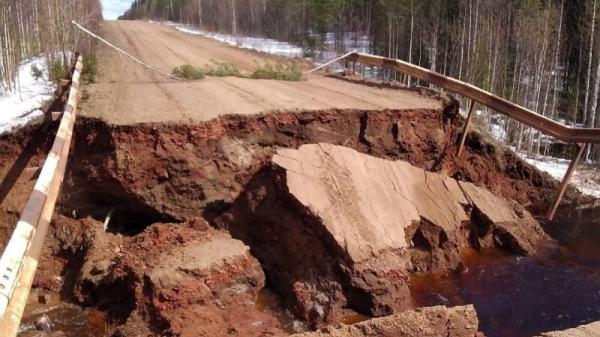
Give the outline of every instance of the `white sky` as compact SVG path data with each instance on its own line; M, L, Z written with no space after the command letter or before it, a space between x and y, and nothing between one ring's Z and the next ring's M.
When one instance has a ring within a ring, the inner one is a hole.
M128 9L129 9L133 1L134 0L102 0L103 12L103 16L105 20L115 20Z

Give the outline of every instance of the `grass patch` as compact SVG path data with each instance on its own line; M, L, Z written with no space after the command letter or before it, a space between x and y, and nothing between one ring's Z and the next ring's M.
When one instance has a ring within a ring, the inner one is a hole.
M269 63L266 63L261 65L259 64L250 78L257 79L269 79L289 81L299 81L303 79L303 75L298 66L294 63L278 63L274 65Z
M96 76L98 72L98 63L95 54L91 54L84 57L83 60L83 67L81 77L84 82L88 84L95 83L96 79Z
M89 91L88 92L87 87L84 86L82 91L81 94L81 102L86 102L90 99L91 95Z
M189 64L185 64L175 68L172 71L172 75L182 79L198 80L202 79L206 76L221 77L232 77L249 78L240 69L237 65L226 62L219 62L212 60L210 64L207 64L202 67L196 67ZM253 79L269 79L289 81L298 81L303 80L303 75L297 64L292 62L288 63L282 63L272 64L270 63L258 64L255 70L249 77Z
M235 65L230 63L224 62L211 61L211 64L207 64L201 68L197 67L187 64L174 68L171 75L181 78L193 80L198 80L202 79L206 76L223 77L230 76L241 77L245 77L241 72L241 70Z
M62 61L55 61L50 65L49 73L49 77L52 82L57 82L61 80L61 79L65 79L68 78L68 74Z
M181 78L193 80L199 80L204 78L205 76L203 70L203 69L195 67L189 64L186 64L181 66L177 67L172 70L172 75Z
M205 65L202 69L204 75L209 76L222 77L231 76L240 77L244 77L241 72L237 65L231 63L223 62L223 63L215 61L210 61L213 63Z

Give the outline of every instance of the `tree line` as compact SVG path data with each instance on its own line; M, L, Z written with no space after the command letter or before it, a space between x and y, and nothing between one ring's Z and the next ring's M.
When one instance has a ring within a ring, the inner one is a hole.
M51 67L55 65L59 69L69 62L68 57L69 53L75 51L87 52L91 50L92 42L73 27L70 21L75 20L94 28L102 18L100 0L37 0L33 1L11 0L0 0L0 87L7 89L14 89L18 67L22 61L35 56L44 56Z
M122 19L140 19L169 20L197 26L207 30L274 38L294 42L305 47L317 49L322 45L324 33L333 34L337 46L349 45L348 36L358 39L365 36L369 42L368 51L375 54L402 59L473 84L522 105L548 117L573 125L598 128L600 120L599 112L600 74L599 0L135 0L130 10L123 15ZM551 144L539 133L520 124L484 111L478 118L487 128L500 127L508 142L530 154L549 153ZM387 73L389 78L405 81L411 80L396 73ZM596 150L586 155L599 159L599 155Z

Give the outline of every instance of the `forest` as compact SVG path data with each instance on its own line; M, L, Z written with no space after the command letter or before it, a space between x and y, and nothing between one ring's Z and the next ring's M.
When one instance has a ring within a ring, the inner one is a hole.
M292 0L136 0L121 19L142 19L167 20L200 27L205 30L252 36L262 36L295 43L309 50L317 50L322 47L325 34L334 35L339 54L358 45L363 41L368 41L367 52L401 59L468 82L513 101L546 116L568 124L589 127L599 127L600 59L598 0ZM522 151L532 154L548 153L550 144L537 132L482 110L479 121L493 132ZM586 157L599 159L598 151L588 151ZM398 79L399 74L386 74L391 78Z
M11 0L0 0L0 89L10 90L16 85L15 81L18 69L21 62L35 56L43 56L49 64L49 69L54 69L54 73L60 73L68 59L71 52L76 51L86 54L92 50L92 42L75 29L71 23L72 19L81 22L95 29L102 18L100 0L37 0L33 1Z

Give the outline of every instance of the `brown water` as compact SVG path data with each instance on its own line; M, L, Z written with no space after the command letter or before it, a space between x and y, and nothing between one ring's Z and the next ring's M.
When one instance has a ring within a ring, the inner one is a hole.
M540 257L522 257L510 256L497 251L470 254L466 258L465 268L458 272L442 276L428 275L412 278L412 294L417 306L474 304L480 320L480 328L488 337L529 337L546 331L561 330L600 320L600 225L596 224L582 231L550 256Z
M284 309L280 296L266 287L259 292L256 303L256 308L261 311L271 314L278 320L282 328L285 332L292 333L306 331L306 326L301 322L296 320L289 310Z
M282 328L285 332L292 333L304 332L309 330L305 324L295 318L291 312L285 308L279 295L278 294L266 288L259 292L256 304L257 309L271 314L278 320ZM347 308L341 320L341 323L348 324L352 324L364 321L370 318L370 317L355 312Z
M104 313L93 309L85 309L70 303L62 302L55 296L47 295L48 303L44 304L39 303L34 295L28 304L19 330L21 336L27 335L28 332L35 331L34 321L43 315L47 315L50 319L54 331L61 331L65 333L67 337L102 337L108 332Z

